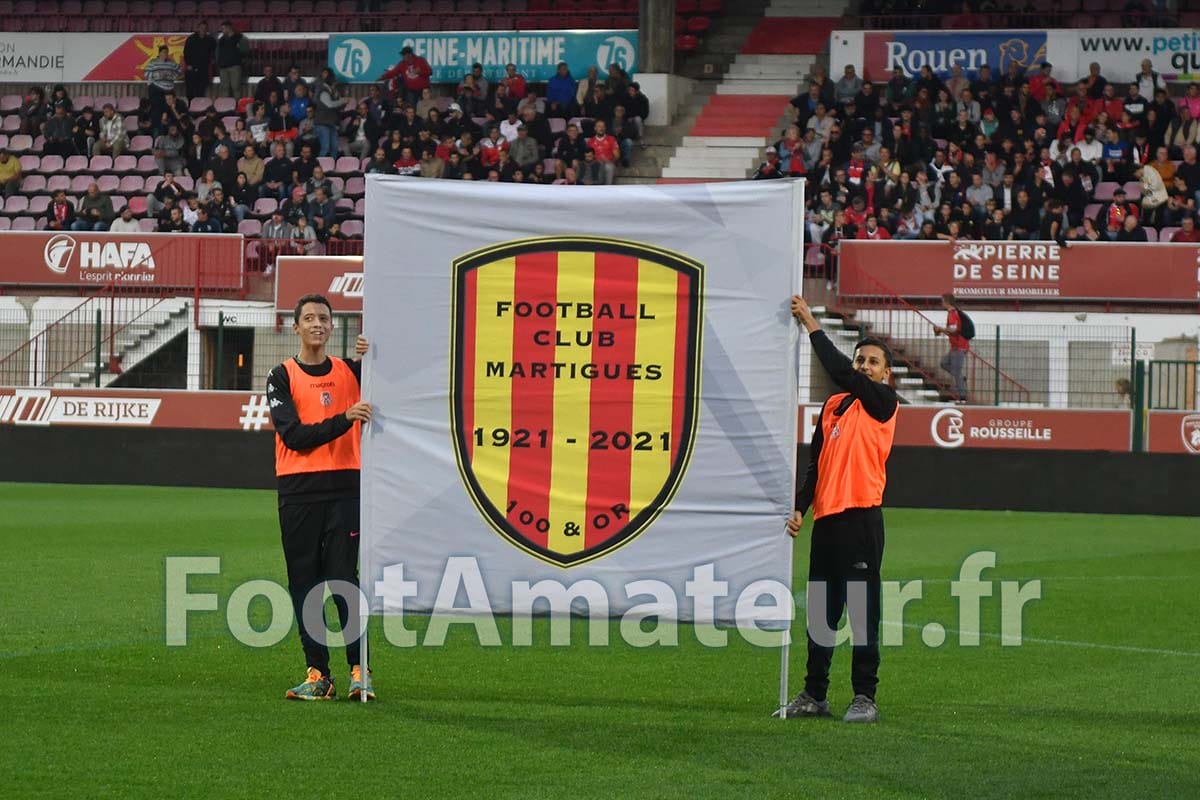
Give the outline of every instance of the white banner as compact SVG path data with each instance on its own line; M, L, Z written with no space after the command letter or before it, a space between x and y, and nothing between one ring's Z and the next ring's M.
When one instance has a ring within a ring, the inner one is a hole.
M761 628L791 616L791 542L783 528L795 498L797 328L788 312L788 297L799 289L803 183L786 181L657 186L557 188L368 176L367 180L365 331L371 342L364 397L376 410L363 442L362 580L373 610L489 611L620 615L631 609L665 619L733 621L758 614Z
M886 82L897 65L911 77L917 75L922 66L928 65L943 78L958 64L972 77L980 65L989 65L994 79L999 80L1014 62L1032 74L1044 60L1052 63L1056 78L1063 84L1088 76L1090 63L1099 63L1102 75L1111 82L1130 82L1139 71L1142 59L1151 59L1153 69L1169 80L1196 80L1200 75L1200 32L1189 29L1050 29L1038 30L922 31L832 31L830 41L831 75L837 80L846 65L853 64L860 73L877 82ZM1124 87L1118 87L1117 97L1125 97Z
M164 44L169 48L171 59L181 62L183 46L188 34L138 33L0 33L0 81L32 84L90 82L139 82L144 80L144 66L157 56L158 48Z

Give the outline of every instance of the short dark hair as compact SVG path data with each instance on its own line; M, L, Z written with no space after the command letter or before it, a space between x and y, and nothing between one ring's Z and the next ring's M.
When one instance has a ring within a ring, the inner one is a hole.
M297 302L294 312L294 323L298 324L303 306L309 303L314 303L324 305L328 308L332 317L333 311L330 301L324 295L316 293L311 293L302 296Z
M886 366L891 369L893 362L892 354L889 347L880 339L873 337L865 337L856 343L854 350L856 352L864 346L874 346L879 348L884 354Z

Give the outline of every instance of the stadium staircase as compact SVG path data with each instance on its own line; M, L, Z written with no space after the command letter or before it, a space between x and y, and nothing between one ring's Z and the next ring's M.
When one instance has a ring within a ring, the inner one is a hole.
M187 299L177 298L164 298L151 301L140 317L116 331L112 338L113 357L104 366L119 366L119 373L108 369L101 370L100 387L108 387L123 374L132 370L178 336L187 331L192 320L189 313L191 305ZM63 388L95 386L95 372L94 364L90 371L74 371L67 373L67 381L54 384Z
M697 112L671 126L677 130L686 127L686 133L670 143L674 146L661 172L661 182L747 179L762 157L764 149L790 120L788 101L799 93L803 81L827 46L829 32L835 27L844 11L844 0L772 0L762 11L741 41L725 40L738 48L712 92L697 92L688 109Z

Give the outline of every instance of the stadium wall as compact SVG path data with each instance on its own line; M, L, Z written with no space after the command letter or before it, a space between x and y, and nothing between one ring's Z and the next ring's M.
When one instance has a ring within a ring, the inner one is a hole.
M892 507L1176 515L1200 515L1200 457L1185 455L1075 451L1038 451L896 447L890 459L886 504ZM273 489L273 433L212 430L6 426L0 430L0 445L6 457L0 460L0 481L94 484L154 485ZM798 446L800 468L808 463L808 447Z

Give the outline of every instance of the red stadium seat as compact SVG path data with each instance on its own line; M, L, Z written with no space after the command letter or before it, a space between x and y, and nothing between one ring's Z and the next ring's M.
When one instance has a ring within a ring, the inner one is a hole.
M139 194L145 192L145 181L141 176L133 175L128 175L120 179L118 191L124 194Z
M144 233L150 233L155 231L157 226L157 220L145 217L138 219L139 230ZM140 213L135 211L135 216Z
M87 191L90 184L95 180L92 175L84 174L72 176L69 191L73 193L81 194Z
M689 34L685 34L676 37L675 42L675 49L680 52L687 53L695 51L699 45L699 40L694 36Z
M687 28L688 32L694 35L701 35L707 32L711 26L711 20L703 16L695 16L688 19Z
M36 220L32 217L18 217L12 220L12 225L11 230L16 231L33 231L37 229Z
M39 171L45 174L57 173L63 171L64 167L64 161L62 157L57 155L46 155L41 158L41 162L39 167Z
M137 166L137 158L133 155L122 155L114 158L113 172L124 175L136 172Z
M99 190L106 193L113 193L117 191L119 187L121 179L114 175L100 175L96 180Z
M0 113L12 113L18 111L23 101L22 95L16 94L8 94L0 98Z
M67 157L62 169L68 174L77 174L86 171L88 167L88 157L79 155L73 155Z
M6 199L4 206L4 212L11 215L25 213L29 207L29 198L21 195L14 195Z
M47 182L46 177L39 175L26 175L22 180L20 187L20 191L24 193L31 194L45 191Z
M47 181L47 191L52 194L60 190L68 190L70 187L70 178L65 175L51 175Z
M113 170L113 160L111 156L105 155L96 155L89 160L87 169L91 172L96 173L105 173Z

